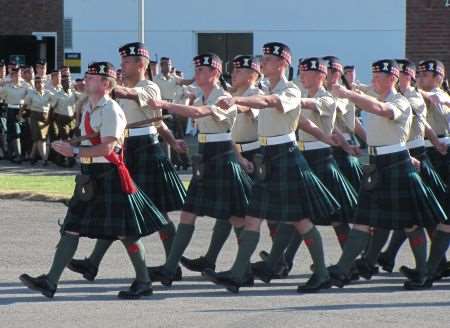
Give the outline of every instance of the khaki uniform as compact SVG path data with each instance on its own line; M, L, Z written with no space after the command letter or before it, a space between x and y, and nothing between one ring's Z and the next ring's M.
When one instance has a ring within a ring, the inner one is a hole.
M117 101L122 108L125 114L128 124L131 124L149 119L162 116L162 110L152 110L148 107L147 102L150 99L161 99L161 94L158 85L148 80L141 80L132 89L136 91L138 96L138 103L133 100L121 98ZM158 127L161 124L155 122L150 125Z
M17 85L11 84L9 84L5 86L0 88L0 98L4 99L7 104L10 105L19 105L23 104L23 101L29 89L21 84Z
M260 111L258 119L258 135L264 137L269 137L289 134L296 131L301 110L300 106L301 92L297 86L292 82L288 81L286 78L282 78L274 88L268 91L268 94L277 96L280 100L283 108L283 112L278 111L276 108L266 108Z
M47 139L49 125L48 116L51 107L54 102L54 96L47 90L43 90L41 94L36 90L30 90L27 94L24 101L26 106L30 109L30 123L31 135L33 142Z
M99 133L100 137L113 137L117 140L119 144L123 144L125 128L127 124L127 121L123 111L119 104L107 96L102 97L92 109L89 102L86 103L83 108L82 123L80 126L82 136L89 134L85 131L85 118L86 112L90 112L90 123L93 130ZM93 145L89 140L83 140L81 145Z
M232 130L232 138L233 142L238 143L246 143L256 141L258 138L257 126L258 128L257 118L259 113L259 109L250 108L249 112L242 113L238 112L235 123ZM241 95L242 97L258 95L262 95L263 93L258 87L253 86L249 88Z
M356 112L356 106L351 102L347 99L341 98L337 98L336 101L336 120L335 125L342 133L346 133L353 134L355 130Z
M237 114L237 106L233 105L227 110L223 110L219 107L214 105L219 101L221 97L231 97L231 95L219 86L217 85L211 92L207 99L200 97L195 100L193 106L202 106L206 105L212 110L212 115L207 116L196 119L197 126L200 133L226 133L231 131L235 121Z
M450 107L444 105L438 106L434 106L433 104L429 104L427 114L427 120L435 132L439 136L444 136L448 134L449 127ZM445 97L445 92L438 88L434 88L431 92Z
M70 137L75 126L74 118L75 110L75 105L77 101L77 96L70 88L67 92L62 89L54 95L54 99L53 108L54 106L52 121L53 119L53 127L56 139L66 140Z
M177 84L181 79L181 78L172 74L170 74L166 77L161 73L155 77L154 82L159 86L161 93L161 98L165 100L174 101L176 97L177 90L178 84Z
M390 145L407 142L412 122L412 111L411 106L405 97L393 90L383 101L390 106L394 114L394 118L391 120L371 113L367 113L367 121L366 125L367 129L367 144L370 146L381 146Z
M315 99L317 111L311 110L303 110L301 115L305 118L309 119L319 127L325 134L330 135L334 127L336 116L336 110L337 104L335 100L331 94L322 86L312 98ZM299 130L299 140L306 142L317 141L317 138L307 133L302 130Z
M409 102L411 106L413 115L411 127L408 141L419 139L422 140L424 139L425 131L425 122L427 114L427 107L423 98L419 91L412 87L411 87L406 90L403 94Z

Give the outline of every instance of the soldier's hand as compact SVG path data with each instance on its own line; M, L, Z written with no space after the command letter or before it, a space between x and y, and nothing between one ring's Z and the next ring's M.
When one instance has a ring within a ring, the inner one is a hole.
M411 157L411 161L413 165L417 171L420 171L421 167L421 162L417 159L415 157Z
M162 109L165 103L165 101L157 99L154 99L150 98L147 102L147 103L152 110L155 110Z
M337 84L334 84L331 91L332 95L337 98L347 98L348 94L348 90L342 86Z
M63 141L53 141L51 145L52 149L53 149L57 152L66 157L72 157L74 156L73 149L72 145L70 143Z
M181 139L178 139L171 145L174 151L178 153L186 153L188 149L188 147L185 141Z
M442 142L438 142L438 143L434 145L436 150L442 155L446 155L448 151L448 146L447 144Z
M253 173L254 171L254 166L252 162L241 156L238 159L238 160L240 164L244 169L247 173Z
M223 97L216 103L216 107L217 106L224 110L227 110L235 104L234 99L231 97Z

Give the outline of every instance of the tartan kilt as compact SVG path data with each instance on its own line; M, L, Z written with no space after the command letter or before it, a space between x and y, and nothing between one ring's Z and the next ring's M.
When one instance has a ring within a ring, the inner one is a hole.
M265 146L260 149L266 162L270 163L270 168L268 176L265 181L256 181L252 189L252 193L249 206L248 205L247 215L272 221L283 222L295 222L305 219L311 219L315 221L331 216L340 209L340 205L309 167L307 162L294 142L271 146Z
M20 137L21 131L19 122L17 118L17 116L20 110L15 108L8 108L7 113L7 138L8 142L9 142Z
M340 148L336 147L333 147L333 156L339 168L343 174L347 179L355 190L355 191L359 191L360 186L360 182L363 174L362 168L358 158L349 154Z
M30 125L31 137L33 142L40 141L46 141L48 136L48 131L49 127L48 120L48 114L34 111L31 111L30 116Z
M409 160L409 152L406 150L396 153L370 157L370 163L375 164L380 174L380 181L377 187L371 191L366 191L361 188L359 195L359 201L354 218L353 223L371 226L376 228L393 229L399 229L410 228L416 225L423 227L433 227L437 224L447 220L445 213L431 189L424 183L419 174ZM386 166L390 167L383 170Z
M254 158L255 155L259 153L260 153L260 149L256 149L254 150L243 152L241 154L244 158L251 162L253 162ZM246 173L253 179L254 179L254 172L250 173Z
M348 222L353 218L355 209L357 205L358 197L357 193L345 176L343 175L331 153L331 148L324 148L315 150L303 151L303 155L311 168L316 175L330 192L341 206L341 210L328 217L323 217L313 222L318 225L330 225L335 222Z
M66 140L72 137L72 132L75 127L75 118L73 117L68 116L55 113L53 115L53 128L55 136L53 136L57 139Z
M121 237L134 237L138 238L144 236L149 235L161 229L167 222L165 218L147 196L140 190L134 194L128 195L122 191L120 180L117 169L113 164L103 163L96 164L81 165L81 169L82 173L89 175L95 180L95 197L90 201L82 201L74 197L70 200L67 213L62 226L62 231L78 232L80 236L99 239L108 239L115 240Z
M450 190L447 188L450 184L450 146L447 153L444 157L436 149L432 148L426 148L426 154L432 166L433 170L430 170L430 177L433 173L430 183L425 180L428 183L443 206L448 217L450 217ZM433 187L435 183L439 187L438 180L439 176L446 189L446 193L444 195L438 190L442 190L440 188L436 188L436 191Z
M130 137L126 138L124 147L125 151L125 162L135 183L144 191L162 213L165 213L178 210L182 208L186 195L186 191L182 182L166 155L163 151L159 143L154 143L157 136L147 135Z
M240 217L244 217L246 213L252 186L252 181L237 161L231 142L216 142L212 143L199 144L199 153L202 154L205 166L203 179L199 180L192 177L187 193L187 197L182 211L193 213L199 216L209 216L217 219L226 220L233 216ZM211 160L211 158L220 154L224 155Z

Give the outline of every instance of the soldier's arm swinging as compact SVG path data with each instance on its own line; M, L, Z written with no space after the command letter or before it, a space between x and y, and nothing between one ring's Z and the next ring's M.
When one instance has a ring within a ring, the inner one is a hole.
M306 118L302 117L300 117L298 125L298 128L310 134L319 140L333 146L337 145L336 144L332 138L332 137L326 134L314 123L310 120Z

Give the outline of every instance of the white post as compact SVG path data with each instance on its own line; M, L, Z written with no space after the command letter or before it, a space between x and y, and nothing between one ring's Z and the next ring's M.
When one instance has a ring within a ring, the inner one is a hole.
M144 43L144 32L145 28L144 13L144 1L146 0L138 0L138 41Z

